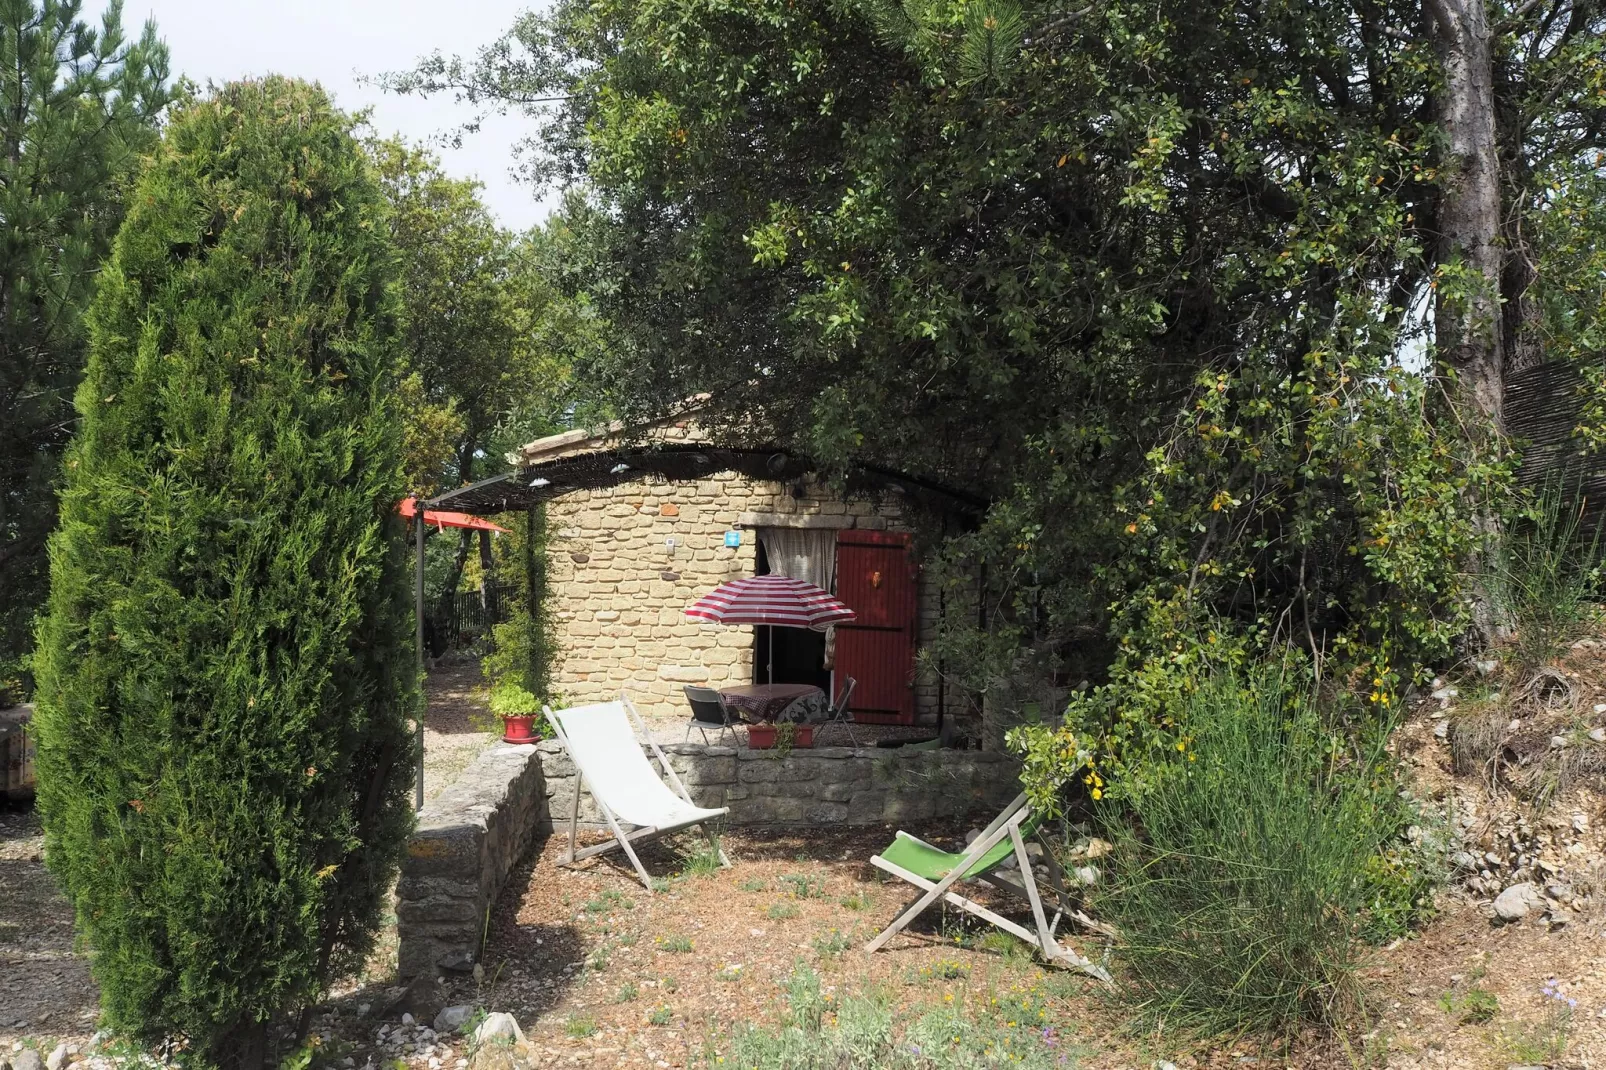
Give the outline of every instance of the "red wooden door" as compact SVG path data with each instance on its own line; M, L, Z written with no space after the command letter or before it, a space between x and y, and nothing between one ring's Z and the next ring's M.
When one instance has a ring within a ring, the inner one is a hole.
M836 627L834 670L838 690L850 675L857 682L849 705L856 720L868 723L913 724L915 711L913 683L917 619L916 578L907 534L846 528L838 534L836 595L858 614L854 623Z

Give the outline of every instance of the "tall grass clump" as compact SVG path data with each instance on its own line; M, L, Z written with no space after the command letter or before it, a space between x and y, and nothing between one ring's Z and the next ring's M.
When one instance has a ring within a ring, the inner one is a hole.
M1559 481L1550 481L1533 497L1527 510L1509 523L1495 563L1494 598L1514 632L1509 650L1525 679L1558 656L1567 645L1582 635L1598 613L1596 602L1603 564L1600 526L1585 523L1583 495L1571 492Z
M1367 869L1398 828L1398 798L1379 734L1362 747L1325 728L1302 673L1285 665L1208 678L1185 702L1179 721L1191 728L1190 752L1118 811L1112 806L1101 816L1115 847L1116 870L1096 909L1118 928L1128 983L1152 1020L1203 1034L1285 1030L1308 1021L1332 1021L1350 1002L1358 947L1371 895Z

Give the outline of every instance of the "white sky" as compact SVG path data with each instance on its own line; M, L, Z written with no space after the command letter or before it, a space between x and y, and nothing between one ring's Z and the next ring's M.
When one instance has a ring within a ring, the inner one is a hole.
M413 141L422 141L470 119L472 111L446 98L399 97L356 83L359 76L409 68L419 57L435 50L469 56L509 28L518 13L539 4L539 0L455 0L444 4L430 0L125 0L123 20L126 34L136 36L147 17L156 19L159 35L168 43L174 76L186 75L201 85L270 72L316 80L348 111L371 106L373 127L382 135L398 132ZM539 198L535 189L510 177L514 142L529 131L528 121L515 116L491 119L459 149L437 148L449 173L483 181L485 200L504 225L521 230L544 219L556 197ZM86 19L97 20L104 5L93 0L83 9Z

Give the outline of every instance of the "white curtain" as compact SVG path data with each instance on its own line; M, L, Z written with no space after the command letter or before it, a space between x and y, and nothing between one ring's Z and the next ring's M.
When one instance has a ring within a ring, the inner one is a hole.
M833 529L814 529L766 527L757 529L771 572L813 584L828 592L834 593L837 532ZM823 668L831 670L834 666L835 627L827 627Z
M832 529L816 529L767 527L758 529L771 572L812 584L833 593L836 561L836 531Z

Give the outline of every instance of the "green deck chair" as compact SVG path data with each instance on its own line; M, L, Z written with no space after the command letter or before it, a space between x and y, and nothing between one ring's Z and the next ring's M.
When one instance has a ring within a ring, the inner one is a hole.
M891 845L869 861L876 867L924 890L924 894L865 946L868 953L876 951L938 899L973 914L1038 948L1046 962L1082 971L1107 983L1111 980L1106 970L1059 943L1054 934L1061 920L1068 916L1083 920L1070 899L1052 853L1045 851L1056 908L1052 922L1047 918L1024 841L1036 833L1042 817L1033 813L1024 794L1017 796L962 854L949 853L900 830ZM975 879L1013 892L1030 902L1036 933L951 890L960 880ZM1019 882L997 872L1002 862L1012 856L1016 859Z

